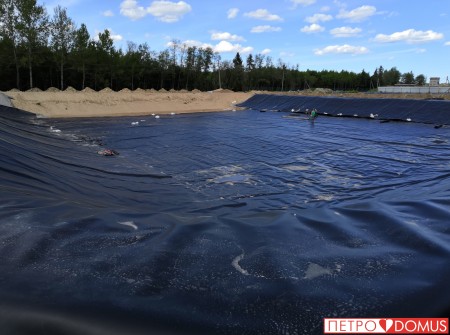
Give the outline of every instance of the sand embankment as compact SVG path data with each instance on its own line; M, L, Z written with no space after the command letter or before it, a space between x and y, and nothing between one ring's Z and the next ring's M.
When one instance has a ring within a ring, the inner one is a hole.
M126 116L156 114L204 112L231 110L236 109L235 104L245 101L253 95L259 93L312 96L330 96L352 98L389 98L412 99L450 99L450 94L441 95L419 94L403 94L345 93L324 89L306 90L297 92L263 92L259 91L243 92L233 92L229 90L218 90L210 92L190 91L160 91L139 89L132 91L125 89L118 92L107 89L97 92L88 88L82 91L77 91L71 87L62 92L55 88L51 88L44 92L37 89L24 92L13 90L6 92L7 96L11 97L13 106L17 108L47 117L90 117L113 116Z
M159 92L151 90L124 90L117 92L108 89L98 92L89 89L82 91L71 89L60 91L52 88L44 92L35 90L23 92L15 90L8 91L7 95L12 98L12 103L14 107L47 117L88 117L111 116L123 116L176 113L186 113L231 110L236 109L235 104L246 100L254 94L252 93L234 92L226 90L220 90L209 92L186 92L180 91L172 92Z

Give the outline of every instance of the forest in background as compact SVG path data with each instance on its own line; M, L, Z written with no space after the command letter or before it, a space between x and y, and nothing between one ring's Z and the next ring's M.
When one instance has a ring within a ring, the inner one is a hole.
M139 88L145 89L188 90L196 89L206 91L222 88L237 91L262 90L275 91L292 91L317 88L325 88L344 91L367 91L380 86L394 85L399 83L406 84L424 85L427 79L422 74L415 76L412 72L402 73L395 67L386 70L381 66L375 69L372 74L363 70L359 73L346 71L312 70L301 70L299 65L292 66L285 63L280 59L274 61L272 57L260 54L249 54L244 58L238 53L230 60L223 60L220 54L216 53L210 48L201 48L184 44L176 40L171 41L166 49L159 51L152 50L147 43L139 44L127 42L126 50L116 48L109 31L105 30L94 37L90 36L86 25L82 24L78 27L68 15L66 9L58 5L54 10L53 16L49 16L44 7L37 4L36 0L0 0L0 91L6 91L14 88L25 90L36 87L45 90L50 87L56 87L62 90L70 86L80 90L88 87L98 91L108 87L116 91L126 88L133 90Z

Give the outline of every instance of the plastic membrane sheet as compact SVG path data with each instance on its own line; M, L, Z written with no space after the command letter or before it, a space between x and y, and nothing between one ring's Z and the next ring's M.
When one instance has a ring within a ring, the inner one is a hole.
M450 100L434 100L430 99L416 100L411 99L369 98L361 98L357 99L353 98L327 97L297 96L286 96L263 94L257 94L238 106L267 111L294 112L303 113L307 110L317 109L318 115L323 115L343 117L370 118L381 120L391 120L438 124L450 124Z
M2 92L0 92L0 106L3 106L12 107L12 105L9 97Z
M43 119L6 107L0 107L0 327L3 334L323 334L323 317L448 317L450 310L450 133L448 128L416 123L381 123L374 120L319 117L314 123L300 118L286 118L284 113L261 113L256 110L153 117L72 119ZM119 155L107 157L97 154L106 149L115 150Z

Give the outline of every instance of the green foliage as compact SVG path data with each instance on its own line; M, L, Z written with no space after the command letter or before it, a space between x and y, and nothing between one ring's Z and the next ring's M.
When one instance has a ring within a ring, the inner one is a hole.
M18 20L16 11L15 2L14 0L0 0L0 15L2 24L0 24L0 37L10 39L12 42L17 43L17 20Z
M20 65L17 54L18 40L19 36L17 27L18 23L18 16L15 3L15 0L0 0L0 15L2 24L0 26L0 39L4 40L5 44L11 42L11 47L6 49L2 57L5 60L11 59L10 55L12 54L14 62L15 68L16 87L20 89ZM6 68L9 68L10 63L6 63Z
M239 52L237 52L236 55L233 60L234 68L237 70L242 70L243 68L243 63L241 58Z
M383 81L382 79L383 85L390 86L398 84L400 81L401 75L400 71L398 71L396 67L394 67L387 71L384 71L382 75Z
M255 70L255 62L254 62L252 54L249 54L248 58L247 56L246 65L246 70L250 72L254 70Z
M413 85L415 81L414 74L412 72L409 72L402 74L400 80L402 84Z
M54 10L54 17L50 23L51 43L52 47L56 53L64 54L68 52L73 47L75 34L76 31L74 22L67 15L66 9L64 9L58 5Z
M82 83L81 88L83 89L85 88L86 74L86 65L92 57L89 53L90 45L90 36L86 27L83 23L80 28L74 32L73 38L74 38L73 44L73 48L70 57L74 68L78 71L82 71Z
M50 22L43 6L39 6L35 0L0 0L0 13L1 17L0 34L0 90L8 90L15 87L25 89L19 85L29 79L29 87L37 86L43 89L53 86L83 88L88 87L98 90L108 87L118 91L123 88L188 89L213 90L217 88L245 90L294 91L306 89L327 88L338 91L368 91L384 85L394 85L400 82L424 85L427 80L422 74L414 78L412 72L402 74L394 67L387 71L381 66L375 69L372 75L364 70L360 72L300 69L299 65L291 66L280 60L275 63L271 57L263 54L249 54L244 61L239 52L230 60L222 60L221 56L210 48L188 46L174 39L167 49L158 52L151 50L149 45L128 42L126 50L117 50L108 29L98 34L98 39L94 39L89 35L87 27L83 24L77 29L64 8L57 6Z
M242 91L243 89L244 75L244 70L242 58L240 56L239 52L237 52L236 55L233 60L233 69L230 74L230 79L231 89L237 91Z
M415 84L419 86L421 86L425 85L426 81L426 77L422 74L421 74L417 76L416 76L415 80Z
M18 16L17 25L16 25L21 42L27 47L27 58L29 73L29 78L30 88L33 88L33 64L37 63L38 64L43 62L42 58L32 54L43 46L47 46L47 42L49 33L49 21L48 16L44 7L37 5L36 0L17 0L15 4L17 6Z
M50 23L51 46L60 65L60 85L62 91L64 88L64 65L68 52L71 50L75 43L75 35L76 31L74 22L70 19L67 15L66 9L64 9L58 5L54 10L54 15L53 19Z

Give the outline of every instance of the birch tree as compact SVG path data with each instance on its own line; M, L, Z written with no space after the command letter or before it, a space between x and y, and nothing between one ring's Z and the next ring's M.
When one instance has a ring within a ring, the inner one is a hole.
M126 64L128 69L131 70L131 90L134 90L134 83L136 67L138 67L140 59L140 56L138 52L136 43L129 41L127 43L127 51L124 57L125 63Z
M0 17L2 18L0 26L0 34L10 40L13 46L13 51L14 61L16 69L16 87L20 90L20 82L19 63L17 54L18 34L17 28L18 24L18 17L17 10L15 5L16 1L12 0L0 0Z
M54 15L50 25L50 29L52 40L51 45L56 55L60 68L60 80L61 90L65 89L64 88L64 65L67 57L67 53L71 50L74 44L75 34L76 31L74 22L67 15L66 9L58 5L54 10Z
M86 77L86 64L89 52L90 38L89 33L85 24L81 24L81 26L75 33L74 48L73 53L75 57L75 61L77 68L82 70L82 89L86 88L85 87Z
M40 45L46 45L48 37L48 22L49 24L48 16L44 7L37 5L36 0L15 0L18 11L18 30L20 38L25 45L27 50L27 60L29 72L29 80L30 88L33 88L33 51Z

